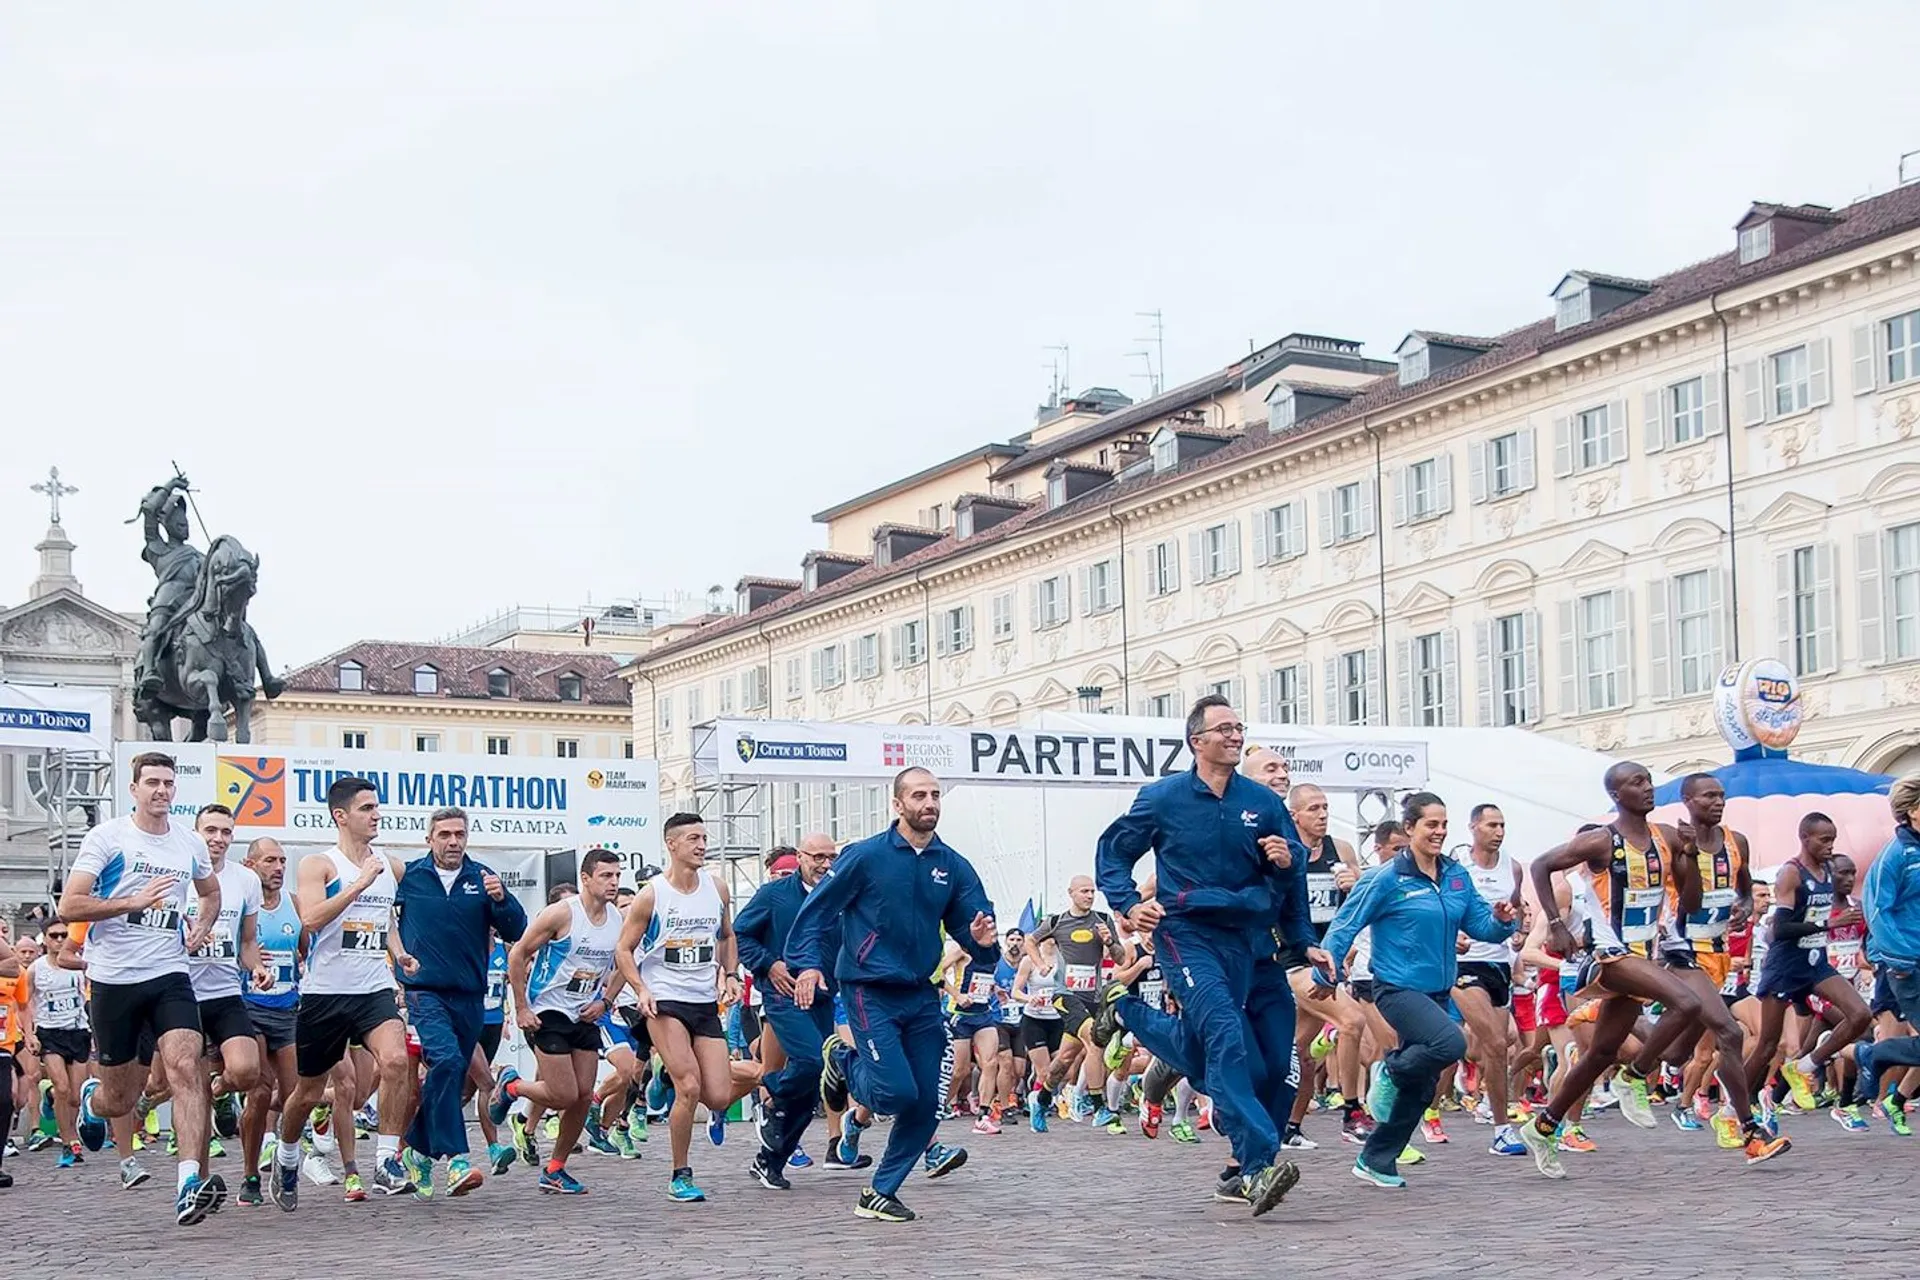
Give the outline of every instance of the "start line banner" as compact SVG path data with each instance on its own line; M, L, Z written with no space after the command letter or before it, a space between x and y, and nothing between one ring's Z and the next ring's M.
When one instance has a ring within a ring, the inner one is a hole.
M1102 733L1095 730L1004 729L787 721L722 721L714 726L714 768L720 776L742 779L813 781L890 778L903 768L923 766L949 782L1136 786L1185 771L1193 765L1180 722L1168 720L1165 732ZM1426 784L1429 766L1427 744L1290 738L1282 731L1253 728L1247 741L1279 752L1288 759L1293 780L1340 790L1407 790Z
M454 805L468 811L470 849L582 849L601 846L626 854L658 854L658 769L654 761L568 759L264 747L258 744L118 742L113 748L120 797L131 782L131 759L145 751L160 751L175 758L177 783L173 814L188 821L207 803L222 803L234 811L237 841L271 837L290 844L331 844L334 827L325 802L328 787L341 776L362 776L374 783L381 802L381 845L424 845L427 819L435 809Z

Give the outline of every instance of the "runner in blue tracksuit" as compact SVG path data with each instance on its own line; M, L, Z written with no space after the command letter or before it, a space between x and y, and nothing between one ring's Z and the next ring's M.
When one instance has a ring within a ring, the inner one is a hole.
M751 972L762 995L762 1014L786 1055L788 1065L762 1080L770 1098L753 1175L770 1189L783 1189L785 1169L814 1113L823 1067L822 1044L833 1035L832 1001L821 999L802 1009L793 1000L794 977L782 957L802 905L832 868L836 856L833 842L824 836L809 836L797 846L797 873L765 883L734 920L740 962ZM822 946L823 954L837 954L840 948L840 921L828 920Z
M1868 927L1866 949L1881 982L1892 996L1896 1015L1912 1025L1920 1024L1920 773L1897 780L1889 790L1894 822L1894 835L1869 868L1860 897ZM1861 1078L1856 1097L1874 1098L1880 1074L1890 1069L1920 1065L1920 1036L1909 1036L1854 1042Z
M1096 856L1096 879L1109 904L1139 929L1158 929L1158 953L1181 1012L1177 1023L1113 986L1104 991L1097 1039L1113 1034L1115 1016L1154 1055L1202 1067L1220 1125L1233 1145L1255 1216L1271 1211L1299 1179L1293 1164L1277 1160L1281 1133L1260 1099L1255 1080L1266 1076L1246 1010L1258 959L1272 951L1277 889L1285 898L1289 937L1303 937L1306 903L1300 871L1306 856L1281 797L1238 772L1245 731L1226 699L1210 695L1196 702L1186 728L1196 767L1142 788L1131 809L1102 833ZM1157 897L1144 902L1132 875L1135 864L1150 849L1156 854ZM1285 854L1291 870L1279 875L1274 864ZM1273 1042L1292 1043L1289 1026ZM1265 1017L1278 1019L1278 1004L1267 1006Z
M845 849L832 872L806 898L788 936L785 959L796 978L794 1004L808 1009L825 984L829 932L837 921L843 935L834 967L856 1047L834 1039L827 1051L821 1090L830 1110L843 1106L847 1092L874 1112L895 1116L886 1150L856 1208L856 1216L894 1222L910 1221L915 1215L896 1196L914 1162L927 1152L937 1127L941 1066L948 1038L938 990L930 981L943 955L942 929L977 959L990 962L999 955L992 907L974 867L935 835L940 809L940 784L927 770L912 767L896 776L893 787L894 827ZM939 1174L959 1166L958 1158L939 1161Z

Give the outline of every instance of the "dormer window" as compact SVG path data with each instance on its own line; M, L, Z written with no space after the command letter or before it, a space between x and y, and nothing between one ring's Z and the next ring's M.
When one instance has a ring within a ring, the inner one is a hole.
M1768 257L1773 250L1772 221L1766 221L1740 230L1738 240L1738 256L1740 264L1747 264Z
M438 693L438 673L436 668L429 664L420 664L413 669L413 692L417 695L434 695Z
M1430 363L1428 346L1422 341L1410 346L1404 346L1399 354L1398 378L1399 385L1405 387L1421 381L1428 376Z
M1276 388L1268 402L1269 415L1268 424L1270 432L1277 433L1291 428L1296 420L1296 400L1292 390L1284 385Z
M583 700L584 682L580 675L573 673L566 673L558 677L557 686L560 700L564 702L579 702Z
M1179 453L1178 438L1172 430L1163 428L1154 438L1151 447L1154 471L1169 471L1177 465Z
M337 686L340 691L363 691L365 687L364 678L364 668L358 663L350 660L341 662L337 669Z
M1556 331L1562 331L1591 320L1592 295L1588 288L1581 286L1566 293L1558 298L1556 306Z
M1056 508L1065 504L1067 500L1067 486L1065 474L1052 476L1047 482L1047 504L1049 509Z
M489 672L487 677L488 693L489 697L498 698L506 698L511 696L511 674L503 668L496 668Z

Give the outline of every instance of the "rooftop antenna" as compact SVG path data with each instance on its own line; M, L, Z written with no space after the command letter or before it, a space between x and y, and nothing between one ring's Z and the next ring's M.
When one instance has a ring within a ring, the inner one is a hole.
M1060 344L1046 346L1042 349L1058 353L1058 370L1057 393L1058 399L1063 399L1070 395L1071 380L1070 373L1070 347L1064 341Z
M1060 397L1060 367L1058 357L1043 363L1041 367L1050 370L1050 387L1049 396L1046 407L1050 409L1059 407Z
M1152 351L1141 350L1127 353L1127 359L1138 358L1144 361L1145 373L1135 373L1130 376L1137 378L1145 378L1149 383L1149 398L1157 397L1160 392L1160 379L1155 370Z
M1135 341L1154 343L1157 358L1149 361L1148 370L1152 395L1157 396L1161 393L1165 370L1164 347L1164 330L1163 313L1159 308L1151 311L1136 312L1136 317L1148 319L1152 325L1149 336L1135 338Z

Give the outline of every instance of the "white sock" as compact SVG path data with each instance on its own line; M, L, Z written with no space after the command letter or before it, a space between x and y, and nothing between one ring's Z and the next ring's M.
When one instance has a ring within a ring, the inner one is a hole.
M1796 1069L1807 1075L1812 1075L1816 1069L1815 1062L1811 1056L1802 1056L1794 1062Z
M1174 1094L1175 1105L1174 1112L1174 1123L1184 1123L1187 1119L1188 1111L1196 1094L1187 1080L1183 1079L1176 1084Z
M1118 1111L1121 1106L1125 1096L1125 1081L1117 1073L1110 1077L1107 1083L1105 1092L1107 1105L1110 1110Z
M300 1167L302 1156L301 1144L298 1140L291 1142L280 1140L276 1150L276 1163L281 1169L294 1170Z
M377 1159L382 1162L389 1158L397 1158L400 1145L400 1139L398 1135L382 1134L377 1135L376 1142Z
M198 1179L202 1167L198 1161L182 1161L178 1163L177 1174L177 1190L184 1190L190 1179Z

